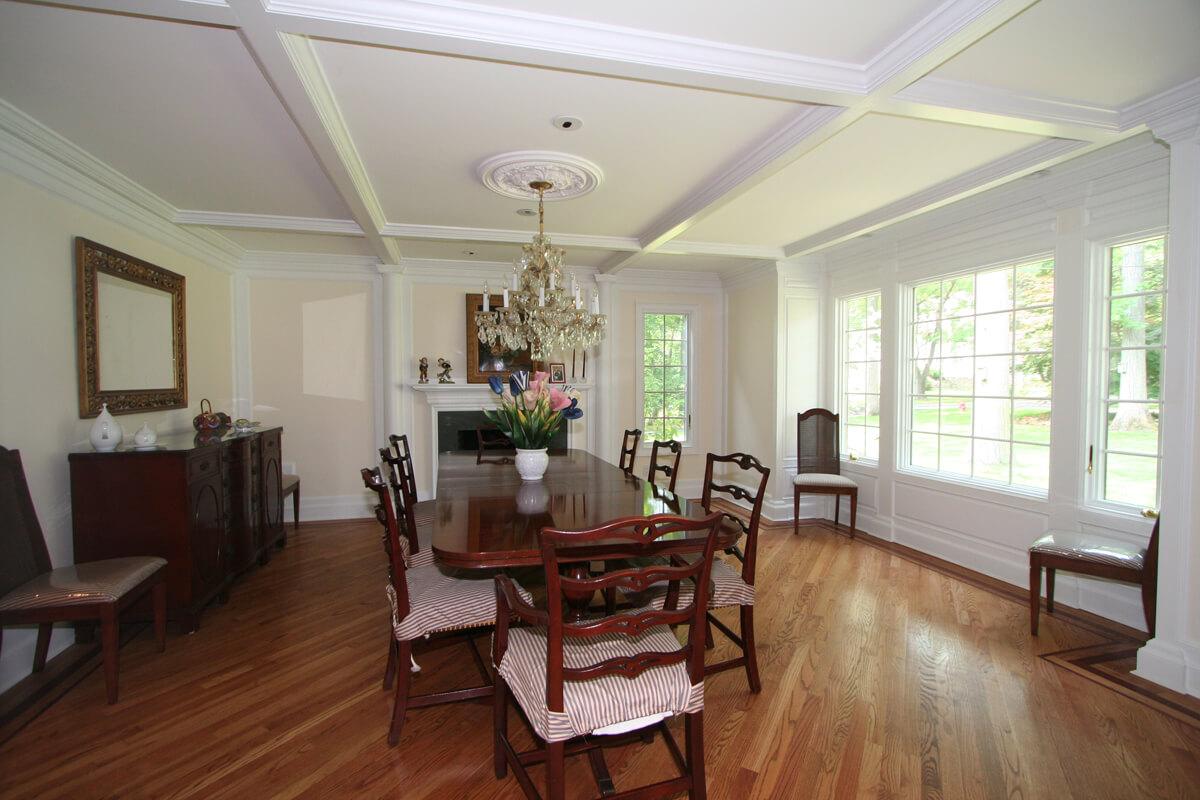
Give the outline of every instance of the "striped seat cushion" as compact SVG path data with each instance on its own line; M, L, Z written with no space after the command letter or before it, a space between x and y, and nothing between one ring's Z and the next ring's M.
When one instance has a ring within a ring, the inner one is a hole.
M158 557L125 557L84 563L59 568L43 574L17 587L0 599L0 610L35 609L67 604L110 603L119 599L167 564L166 560Z
M396 639L404 641L443 631L494 625L496 615L496 596L492 574L481 571L478 577L463 577L439 565L426 565L405 570L410 606L409 614L402 620L398 618L397 598L393 586L389 583L386 590L392 612L393 631ZM517 585L520 596L527 602L533 603L529 592Z
M797 486L804 485L824 487L836 487L857 488L857 484L853 480L837 474L821 473L799 473L793 477L793 484Z
M427 500L418 502L413 505L413 513L416 524L418 528L431 526L433 522L435 514L436 500ZM422 539L422 545L424 545L424 540Z
M403 557L406 567L410 569L418 567L430 566L441 562L436 558L431 547L432 529L431 522L424 525L418 525L417 532L418 552L414 555L411 551L407 537L402 534L399 538Z
M1119 539L1098 534L1066 530L1049 530L1030 546L1030 553L1039 553L1077 559L1083 562L1108 565L1137 570L1143 569L1146 553L1146 548L1127 543Z
M737 569L723 558L717 557L714 562L711 574L711 588L709 600L709 609L743 605L752 606L755 602L755 587L745 582ZM668 587L666 583L654 585L648 594L640 597L635 602L661 609L665 603ZM693 584L689 580L680 583L678 606L683 607L691 602Z
M588 681L564 681L564 711L552 713L546 705L547 631L544 627L510 629L507 649L498 669L537 734L547 742L561 741L614 726L622 722L665 714L694 713L703 709L703 683L691 685L684 663L648 669L633 679L618 675L607 675ZM564 641L564 663L570 667L585 667L613 657L632 656L642 652L671 652L679 649L679 644L668 626L649 628L633 638L619 633Z

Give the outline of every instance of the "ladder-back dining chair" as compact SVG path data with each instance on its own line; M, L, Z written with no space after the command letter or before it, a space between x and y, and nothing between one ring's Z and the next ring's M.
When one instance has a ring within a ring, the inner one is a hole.
M850 500L850 538L854 539L858 496L858 487L855 481L840 475L839 429L839 415L826 409L814 408L797 414L797 474L793 477L794 499L794 533L798 533L800 493L834 494L834 525L839 525L840 497L846 495Z
M621 447L619 463L618 466L628 474L633 474L635 460L637 449L642 433L640 429L624 430L623 442Z
M403 460L405 469L401 473L402 483L408 493L410 504L418 525L425 525L432 522L435 504L434 500L419 501L415 473L411 451L406 433L398 435L394 434L388 436L394 456Z
M667 488L671 493L675 492L681 458L682 446L677 440L655 440L652 445L649 468L647 477L650 482L657 485L657 474L661 471L669 480ZM660 464L660 449L662 452Z
M494 765L497 778L504 778L510 765L528 798L540 798L525 765L545 761L547 799L559 800L565 796L565 757L586 751L602 794L641 799L675 796L686 791L691 798L705 798L703 730L704 669L703 624L720 514L699 520L665 515L621 519L582 531L541 530L540 543L546 582L546 608L533 608L507 576L497 576L497 627L493 642L495 677ZM600 749L605 743L654 742L653 732L660 732L680 774L616 794ZM575 621L565 620L564 607L579 594L644 591L661 581L668 586L665 605ZM680 531L707 531L702 557L673 564L659 562L661 537ZM511 694L535 734L535 749L519 754L508 734L508 702ZM613 551L614 541L620 554L649 563L590 574L585 565ZM681 752L665 721L683 713L686 743ZM683 583L700 587L681 600ZM522 622L522 627L509 627L510 614Z

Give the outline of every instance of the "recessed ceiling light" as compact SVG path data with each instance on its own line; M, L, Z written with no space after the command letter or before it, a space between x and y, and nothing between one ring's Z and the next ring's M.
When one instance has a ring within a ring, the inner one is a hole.
M474 250L468 250L470 249L461 251L463 255L472 256L476 255Z
M583 125L583 121L576 117L563 115L555 117L552 121L553 126L565 131L574 131L580 129Z
M528 208L517 209L517 214L523 216L536 216L537 214L536 209Z

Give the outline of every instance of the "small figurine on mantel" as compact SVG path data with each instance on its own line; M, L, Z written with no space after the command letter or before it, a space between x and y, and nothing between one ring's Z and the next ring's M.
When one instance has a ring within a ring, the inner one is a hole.
M438 358L438 365L440 370L438 374L438 384L451 384L455 382L450 378L450 374L452 367L451 363L442 358Z
M429 381L428 371L429 367L428 357L421 357L419 360L419 377L418 384L427 384Z

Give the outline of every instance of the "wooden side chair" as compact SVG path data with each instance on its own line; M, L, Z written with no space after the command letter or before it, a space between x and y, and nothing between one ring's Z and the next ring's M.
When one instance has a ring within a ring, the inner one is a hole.
M1067 530L1049 530L1029 548L1030 566L1030 629L1033 636L1038 636L1042 569L1046 569L1046 611L1052 614L1056 569L1070 572L1138 584L1141 588L1144 615L1150 637L1155 637L1158 560L1159 521L1156 517L1148 545L1144 548L1137 548L1115 537Z
M679 470L682 448L680 442L673 440L655 440L652 446L649 471L647 477L650 483L657 484L657 473L661 472L669 478L668 490L674 494ZM659 463L660 448L663 452L663 463Z
M417 566L410 563L407 539L400 534L400 527L389 492L378 468L361 470L364 485L377 495L376 515L386 531L386 549L389 559L389 582L386 588L392 619L388 664L383 685L385 690L395 685L392 718L387 740L390 747L398 744L407 709L491 696L494 690L493 680L473 640L494 626L496 609L494 587L490 577L474 580L451 576L432 564ZM469 688L425 694L411 694L414 648L430 649L461 642L466 642L484 683ZM529 593L514 583L514 594L531 603Z
M502 779L511 765L527 798L541 798L525 768L530 763L546 762L547 799L559 800L565 796L565 755L586 752L603 796L647 799L673 796L686 791L691 798L705 798L703 730L703 624L720 514L700 520L665 515L621 519L584 531L541 530L540 544L547 585L547 608L537 609L523 599L508 576L497 576L497 627L493 642L493 663L497 665L495 683L495 773ZM660 732L680 775L616 794L600 749L606 742L653 741L653 731ZM627 592L644 591L660 581L669 585L666 608L633 610L620 615L570 621L563 618L569 597L618 589ZM708 531L703 557L674 564L661 563L653 557L662 554L661 537L679 530ZM508 702L513 696L536 736L536 749L518 754L508 735ZM587 562L613 552L650 562L644 566L620 568L594 576L587 572ZM682 752L665 722L669 717L684 713L685 743ZM686 601L679 598L681 585L692 582L697 588ZM682 646L673 627L687 628ZM524 624L509 628L510 613Z
M300 477L296 475L282 475L282 497L285 501L290 494L293 504L293 528L298 530L299 520L300 496Z
M407 562L412 566L422 566L434 563L436 559L432 550L432 541L431 518L418 521L414 508L416 504L413 497L408 492L408 463L388 448L380 448L381 472L391 490L393 498L393 510L397 517L400 535L405 539L408 550Z
M797 473L793 479L794 495L794 533L798 533L800 494L805 493L834 494L835 526L839 525L840 497L847 494L850 499L850 539L854 538L855 533L858 493L858 485L850 479L840 475L839 426L839 415L825 409L815 408L797 414Z
M642 433L641 429L633 429L631 430L625 430L620 453L620 457L618 466L628 474L633 474L634 464L637 449Z
M513 450L514 446L509 438L494 423L476 426L477 448L477 464L487 463L506 464L513 464L515 460L512 456L503 456L484 458L485 451L494 449Z
M99 623L108 704L115 704L118 698L119 641L119 617L123 610L149 593L152 598L158 651L166 650L166 559L151 556L114 558L53 569L25 476L19 451L0 447L0 628L16 625L39 625L32 672L40 672L45 666L53 624L60 621L95 621Z
M388 439L395 456L403 460L405 467L402 477L406 489L411 500L411 505L419 525L431 524L433 519L435 500L418 501L418 495L412 456L406 434L399 435L391 434Z

